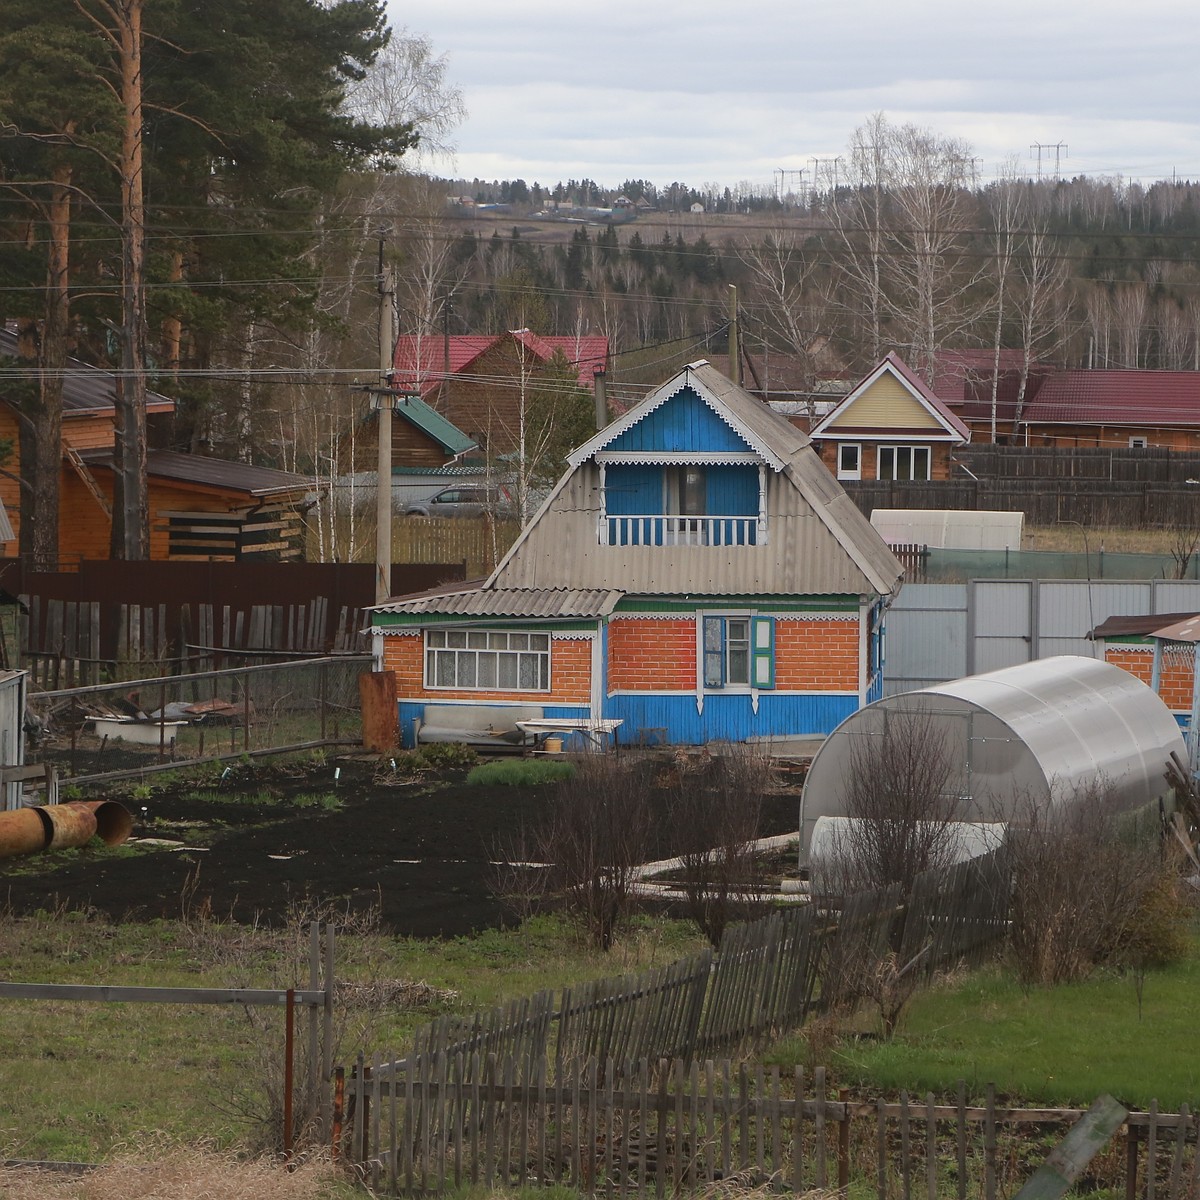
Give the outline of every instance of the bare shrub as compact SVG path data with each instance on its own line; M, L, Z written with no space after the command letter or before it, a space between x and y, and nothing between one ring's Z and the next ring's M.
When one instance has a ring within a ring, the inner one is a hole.
M879 722L871 733L854 735L842 784L841 803L849 821L841 828L831 852L814 869L814 886L827 895L844 895L897 883L907 890L919 874L953 864L956 845L953 823L958 802L954 785L957 768L945 730L928 710L880 710Z
M576 777L559 785L550 815L537 836L538 859L551 864L552 885L566 896L568 907L597 947L606 951L612 946L618 926L635 902L634 886L638 866L645 860L652 827L648 783L639 767L598 754L582 759Z
M771 780L771 758L759 749L741 744L729 744L692 766L680 764L670 786L667 809L675 852L681 863L681 885L687 897L689 915L713 946L717 946L727 925L748 915L755 901L759 870L754 846L759 834L763 794Z
M520 920L524 921L541 909L547 900L552 880L546 864L538 860L544 849L544 836L522 823L513 831L499 838L492 848L492 860L489 870L489 891L498 899Z
M1040 803L1033 797L1023 797L1009 835L1013 883L1010 947L1017 975L1025 986L1081 980L1101 963L1135 967L1152 955L1168 955L1184 943L1167 936L1151 937L1155 929L1172 928L1174 923L1162 915L1163 906L1171 907L1173 867L1164 859L1156 828L1114 810L1112 789L1099 778L1054 803Z

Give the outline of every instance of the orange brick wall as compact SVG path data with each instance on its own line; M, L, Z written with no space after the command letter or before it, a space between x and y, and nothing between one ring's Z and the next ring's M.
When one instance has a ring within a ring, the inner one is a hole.
M396 671L397 696L403 700L430 699L451 699L515 701L531 704L589 704L591 697L591 663L592 641L588 639L551 639L551 692L514 692L478 690L426 689L423 682L424 638L419 636L384 636L383 641L383 669Z
M775 623L775 638L776 688L791 691L853 691L858 689L859 650L859 624L857 620L797 620L777 619Z
M1161 668L1159 695L1168 708L1177 711L1190 711L1192 702L1193 672L1190 662L1182 662L1175 655L1165 655ZM1149 686L1151 682L1153 670L1153 652L1148 650L1136 650L1118 645L1105 648L1105 660L1129 672Z
M696 682L697 623L695 618L672 620L616 619L610 622L608 687L615 691L695 691ZM775 623L776 689L792 691L854 691L858 689L859 641L857 620L816 619L797 620L777 619Z
M639 691L696 691L697 624L694 617L676 620L640 619L615 619L610 622L608 637L608 686L610 690Z

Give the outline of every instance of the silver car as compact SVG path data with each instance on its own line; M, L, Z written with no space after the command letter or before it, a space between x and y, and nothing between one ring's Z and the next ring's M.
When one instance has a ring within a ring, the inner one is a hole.
M404 513L409 516L472 518L488 512L500 517L511 517L514 510L510 493L503 487L479 487L465 486L444 489L428 499L408 506Z

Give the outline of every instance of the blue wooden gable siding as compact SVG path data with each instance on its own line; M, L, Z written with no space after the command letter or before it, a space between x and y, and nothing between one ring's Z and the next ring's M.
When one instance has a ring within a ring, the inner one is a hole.
M665 402L606 446L606 451L657 451L744 452L752 449L726 422L719 417L688 387Z

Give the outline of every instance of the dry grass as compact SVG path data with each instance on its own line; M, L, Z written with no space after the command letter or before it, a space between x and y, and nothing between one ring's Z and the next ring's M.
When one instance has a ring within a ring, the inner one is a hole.
M1178 536L1167 530L1144 530L1108 527L1089 527L1085 532L1074 522L1050 526L1025 526L1022 549L1066 553L1082 553L1086 550L1094 555L1101 550L1109 553L1169 554Z
M157 1155L142 1155L120 1159L82 1176L71 1177L48 1171L25 1168L0 1168L0 1195L9 1200L167 1200L290 1200L329 1200L354 1194L344 1172L327 1161L309 1161L290 1171L270 1160L244 1161L202 1149L174 1148Z

